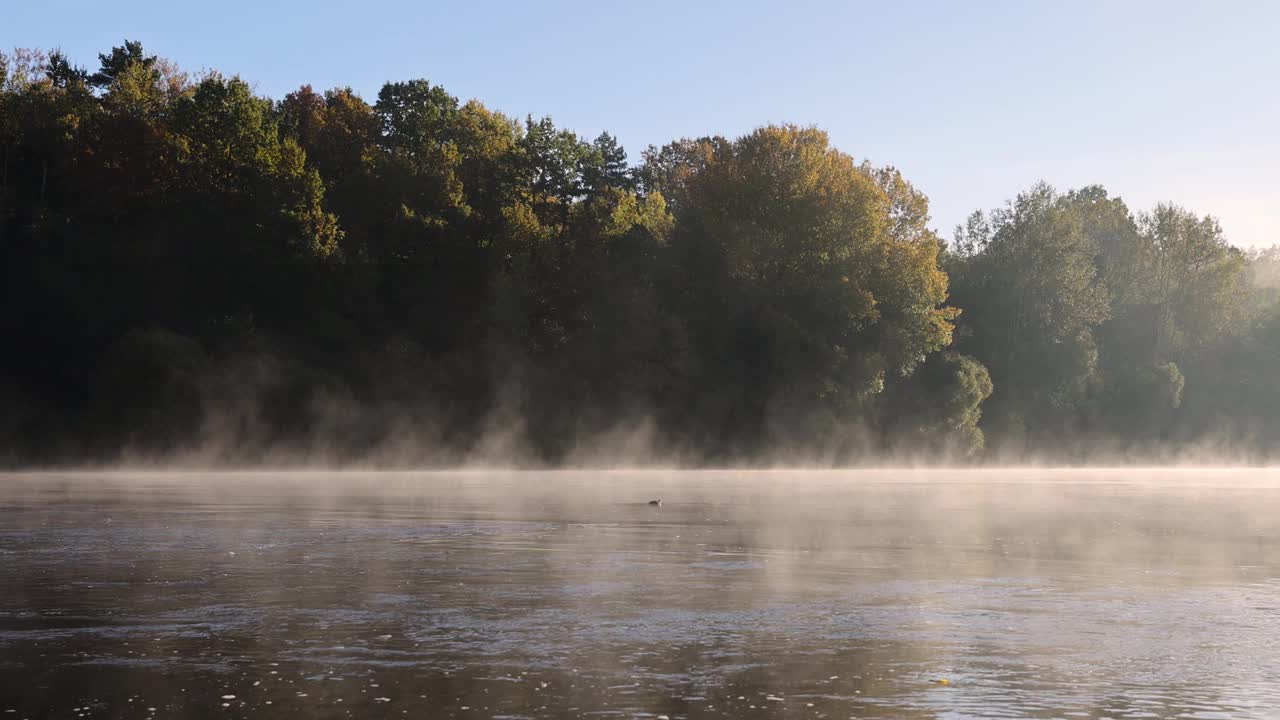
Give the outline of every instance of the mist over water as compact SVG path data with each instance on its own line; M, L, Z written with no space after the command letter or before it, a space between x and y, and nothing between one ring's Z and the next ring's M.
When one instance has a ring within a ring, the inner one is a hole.
M1280 470L1130 469L1110 470L621 471L381 473L153 473L13 474L0 483L0 711L11 717L800 717L1270 717L1280 705L1277 623L1279 612Z

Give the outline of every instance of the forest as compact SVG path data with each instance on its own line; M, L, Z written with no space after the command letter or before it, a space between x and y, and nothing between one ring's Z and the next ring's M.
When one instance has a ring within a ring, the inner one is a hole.
M129 40L85 67L57 51L16 50L0 58L0 463L7 466L181 460L217 464L292 462L445 465L484 459L534 466L643 457L697 466L774 463L1170 461L1195 456L1262 462L1280 438L1280 251L1233 247L1213 217L1170 204L1136 210L1098 184L1064 191L1042 183L971 217L947 239L930 227L928 199L893 167L870 164L833 147L820 128L771 124L744 136L680 139L631 157L608 132L588 140L539 116L508 117L421 79L387 83L368 101L348 88L300 88L279 99L262 98L240 77L186 72Z

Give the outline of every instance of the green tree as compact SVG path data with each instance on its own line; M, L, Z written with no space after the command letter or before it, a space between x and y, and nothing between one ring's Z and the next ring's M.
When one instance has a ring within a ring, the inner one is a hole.
M606 188L633 189L636 185L628 165L626 151L611 134L604 132L593 141L590 152L583 165L583 185L590 192Z
M985 436L979 425L982 414L982 405L994 390L988 370L974 358L949 351L943 351L930 356L913 375L892 384L885 396L882 421L887 446L899 452L930 458L938 457L968 459L980 456L985 446Z
M156 67L157 56L145 56L141 43L136 41L130 41L126 39L123 46L113 47L109 54L99 54L100 69L89 77L89 82L93 87L104 88L109 87L130 65L140 65L148 71L155 74L159 79L159 71Z
M1099 247L1087 233L1069 197L1063 197L1043 182L1021 194L1005 208L971 217L967 225L956 229L955 251L948 266L952 278L954 302L965 309L963 324L957 334L957 349L978 358L990 371L995 390L985 413L1000 439L1016 443L1050 441L1078 429L1098 384L1095 328L1110 317L1109 294L1094 264Z
M1228 244L1217 221L1211 217L1199 217L1184 209L1170 205L1161 205L1140 219L1142 231L1150 247L1151 263L1150 269L1151 287L1150 303L1154 353L1158 357L1177 357L1203 347L1239 327L1245 319L1247 279L1247 269L1244 253Z
M88 72L84 69L72 65L64 54L56 50L49 54L46 74L50 82L57 87L64 89L71 85L87 85L89 77Z

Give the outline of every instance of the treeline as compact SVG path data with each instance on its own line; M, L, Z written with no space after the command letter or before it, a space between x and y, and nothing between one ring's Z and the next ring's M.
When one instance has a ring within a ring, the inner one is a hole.
M773 125L736 139L710 137L647 148L635 165L609 133L588 141L544 118L512 119L422 80L386 84L371 104L345 87L320 93L305 86L277 101L258 96L239 78L210 73L195 78L127 41L86 70L57 52L0 54L0 456L11 465L180 456L243 463L290 459L451 463L473 456L555 464L616 443L703 464L770 461L864 462L883 457L1096 459L1106 453L1162 453L1194 445L1263 458L1280 434L1280 389L1270 372L1280 357L1280 263L1274 253L1248 255L1226 243L1216 222L1168 205L1138 215L1097 186L1062 194L1037 185L1000 210L974 216L946 245L930 230L927 199L892 168L857 163L815 129Z

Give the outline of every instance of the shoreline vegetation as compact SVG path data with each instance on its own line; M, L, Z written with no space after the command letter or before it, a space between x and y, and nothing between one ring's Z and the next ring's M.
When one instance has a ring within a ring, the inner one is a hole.
M1098 184L1062 192L1041 182L992 211L976 212L947 239L929 226L928 199L892 166L876 166L835 149L819 128L771 124L739 138L687 138L644 149L634 161L609 133L587 140L543 117L510 118L421 79L388 83L369 101L346 87L260 98L240 77L188 73L128 40L86 69L57 51L14 50L0 59L0 467L140 465L406 467L484 463L539 467L664 463L684 467L889 464L1271 462L1280 434L1280 249L1246 251L1230 245L1215 218L1169 204L1136 211Z

